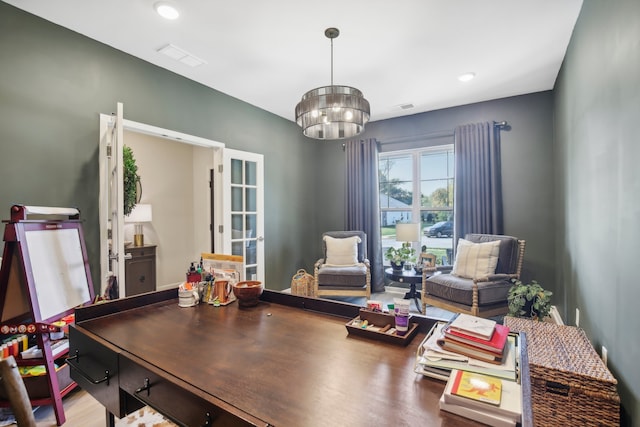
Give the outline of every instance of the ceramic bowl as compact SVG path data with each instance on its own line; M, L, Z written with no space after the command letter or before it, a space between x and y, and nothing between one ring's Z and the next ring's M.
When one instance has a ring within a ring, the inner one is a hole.
M243 307L249 307L254 306L258 304L259 298L263 291L263 284L259 281L243 281L237 283L233 285L233 292L237 299L240 306Z

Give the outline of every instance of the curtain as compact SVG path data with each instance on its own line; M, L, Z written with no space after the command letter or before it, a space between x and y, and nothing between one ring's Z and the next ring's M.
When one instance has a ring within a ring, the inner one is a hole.
M463 125L456 128L454 132L455 167L455 203L454 242L468 233L503 234L503 221L500 146L500 128L489 122Z
M347 230L360 230L365 232L367 236L367 253L371 266L371 282L372 292L384 292L384 276L380 227L378 169L378 142L374 139L348 141L345 145L346 159L346 201L345 224Z

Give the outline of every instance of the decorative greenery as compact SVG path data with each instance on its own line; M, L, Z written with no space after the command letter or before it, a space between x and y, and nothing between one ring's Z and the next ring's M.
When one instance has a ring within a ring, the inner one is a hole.
M508 293L508 298L509 316L532 318L541 321L549 315L551 308L551 298L552 292L545 290L538 282L534 280L530 283L526 284L514 279L513 284Z
M399 248L389 247L385 253L385 257L393 263L398 264L414 260L415 258L415 249L412 248L410 243L406 242Z
M123 173L124 195L124 215L128 216L136 205L138 199L137 190L137 185L140 179L139 175L137 173L137 165L132 151L130 147L124 146L123 149Z

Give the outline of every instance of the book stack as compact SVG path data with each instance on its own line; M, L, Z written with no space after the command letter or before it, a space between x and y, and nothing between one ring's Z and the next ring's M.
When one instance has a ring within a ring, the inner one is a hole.
M509 331L509 327L496 323L495 321L461 313L456 316L447 326L443 328L443 334L438 342L443 350L467 356L471 358L494 364L502 364L506 353Z
M453 369L439 403L439 409L453 413L493 426L501 427L514 426L521 421L522 408L521 387L517 382L505 380L486 375Z

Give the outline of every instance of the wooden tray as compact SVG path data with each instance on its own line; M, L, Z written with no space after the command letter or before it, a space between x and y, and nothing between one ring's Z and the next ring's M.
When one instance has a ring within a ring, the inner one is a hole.
M409 324L409 328L405 334L401 336L394 333L382 332L380 329L389 325L389 328L395 328L395 318L393 315L360 309L360 315L346 323L345 326L349 334L365 337L371 339L395 344L405 346L409 344L418 331L418 324L413 322L413 318L411 315L408 320ZM374 325L376 329L364 328L358 323L366 320L369 325Z

